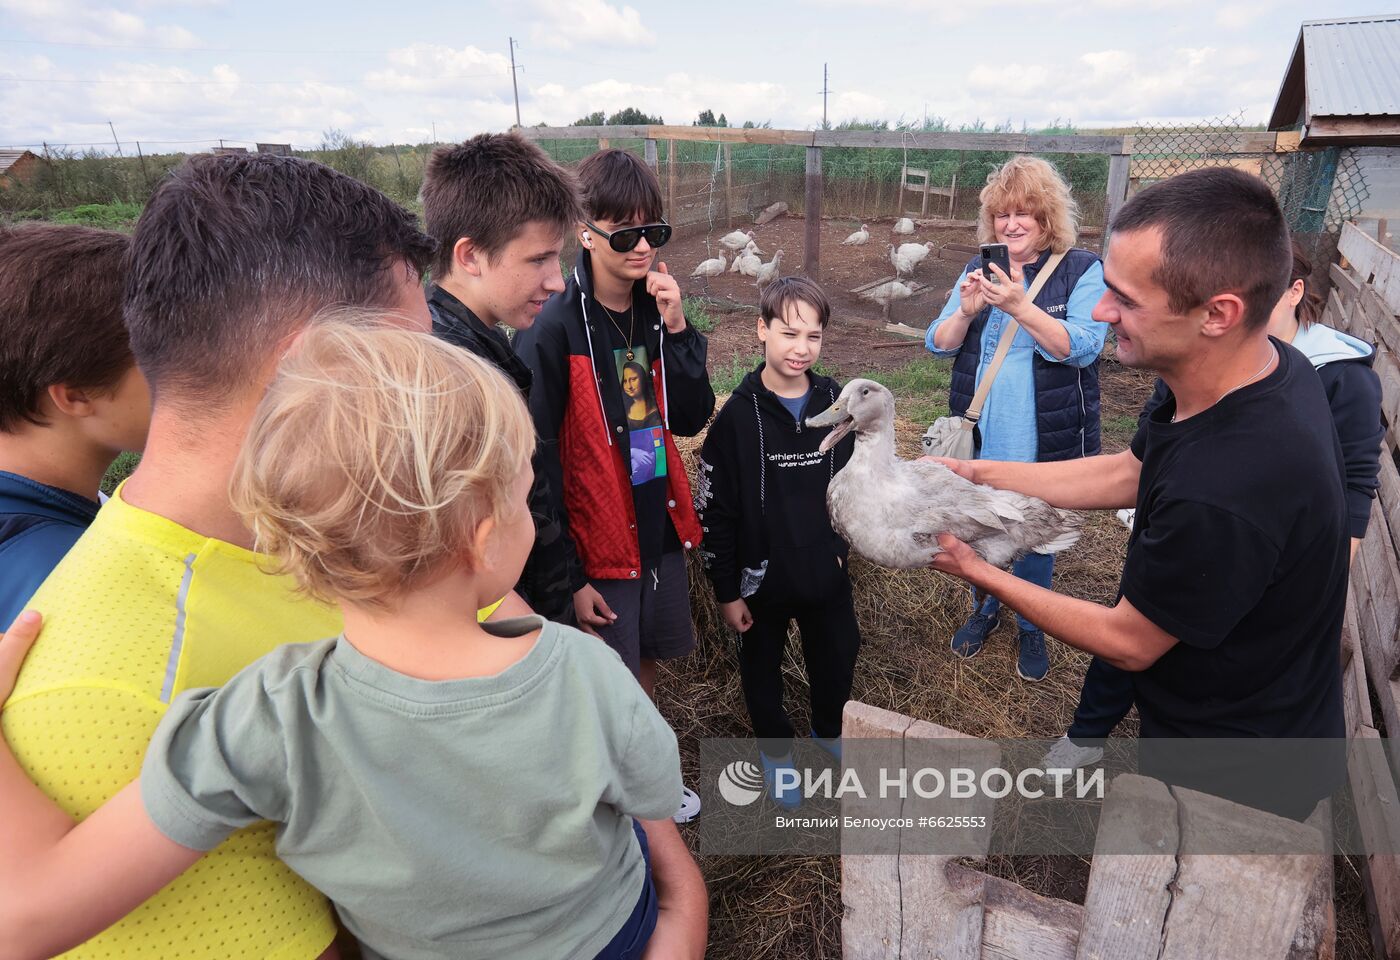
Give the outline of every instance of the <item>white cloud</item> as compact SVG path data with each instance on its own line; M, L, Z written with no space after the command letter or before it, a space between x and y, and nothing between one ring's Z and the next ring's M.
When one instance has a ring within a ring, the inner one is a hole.
M534 0L530 5L539 21L532 26L531 38L534 43L544 48L567 49L580 45L601 44L610 49L656 46L657 37L642 23L640 13L634 7L608 3L604 0Z
M27 0L0 0L0 15L8 21L11 28L19 27L41 39L53 42L137 45L142 44L187 48L197 45L198 41L194 34L180 26L164 25L151 26L142 18L129 12L109 7L95 9L76 0L48 0L38 3Z
M469 45L459 49L424 43L389 51L387 58L390 64L387 69L372 71L364 77L367 89L398 93L460 95L465 91L480 92L509 92L511 87L510 62L505 55L487 52Z

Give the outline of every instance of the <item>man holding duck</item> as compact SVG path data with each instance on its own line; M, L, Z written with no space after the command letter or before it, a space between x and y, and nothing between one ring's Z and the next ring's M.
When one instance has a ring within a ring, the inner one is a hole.
M1132 673L1143 738L1238 738L1254 741L1344 737L1338 646L1347 586L1348 540L1342 459L1323 389L1304 355L1266 334L1269 313L1289 282L1290 254L1288 226L1265 183L1231 168L1189 172L1141 191L1116 215L1103 267L1107 289L1093 313L1116 333L1118 358L1124 365L1156 371L1171 392L1168 400L1144 419L1128 451L1054 463L944 461L966 479L1043 498L1056 507L1078 509L1138 508L1115 605L1106 606L1057 594L989 564L953 536L941 535L935 566L996 597L1060 640ZM1300 819L1340 781L1335 750L1302 778L1295 769L1282 790L1277 770L1256 769L1253 785L1236 799Z

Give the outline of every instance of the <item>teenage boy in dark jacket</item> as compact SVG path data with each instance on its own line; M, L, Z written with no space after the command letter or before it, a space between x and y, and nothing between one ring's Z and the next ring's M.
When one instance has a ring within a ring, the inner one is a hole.
M694 436L703 429L715 406L706 366L707 340L685 322L679 287L662 262L653 267L657 249L670 239L671 227L663 222L659 181L644 161L622 150L604 150L585 159L576 170L586 210L577 232L582 251L563 292L550 300L533 326L515 336L514 347L534 375L529 407L544 448L542 465L582 570L573 585L577 624L615 648L649 693L655 689L656 661L686 656L694 647L684 552L700 545L701 536L688 481L671 434ZM699 808L699 799L689 790L679 819L690 819Z
M791 620L798 622L810 691L812 737L839 760L842 711L849 697L860 641L847 568L848 545L830 526L825 500L830 479L851 457L855 438L848 437L824 453L818 448L827 430L804 427L805 418L836 402L841 385L813 372L830 316L830 303L815 281L793 277L772 282L762 294L757 331L764 348L764 362L746 377L721 410L702 445L697 498L706 535L703 554L725 622L739 635L741 676L746 703L757 739L770 796L784 808L798 805L797 789L778 786L777 770L792 767L792 726L783 707L782 660Z
M422 192L426 230L438 243L432 269L434 281L427 294L434 335L488 361L508 375L528 400L532 385L531 372L515 353L501 326L520 331L531 326L549 298L565 288L558 263L565 237L581 215L574 178L534 144L514 134L481 134L462 143L436 148L427 164ZM534 611L551 620L573 622L573 585L580 575L575 554L554 508L548 482L537 453L529 502L536 525L536 545L516 590Z

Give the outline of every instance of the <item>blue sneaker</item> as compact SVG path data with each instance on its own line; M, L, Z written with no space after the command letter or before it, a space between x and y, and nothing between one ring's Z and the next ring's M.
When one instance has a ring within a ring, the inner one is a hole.
M980 652L988 635L996 629L999 624L999 612L989 616L979 612L973 613L965 623L952 637L951 648L954 655L963 658L971 658Z
M764 753L760 752L761 763L764 771L764 781L769 796L776 805L787 810L795 809L800 805L801 799L800 781L789 786L778 784L778 771L791 770L796 773L791 754L776 758L771 757Z
M838 764L842 762L842 738L838 736L833 738L823 738L818 736L815 731L811 731L810 736L814 743L833 757Z
M1023 680L1037 682L1044 679L1048 673L1049 665L1044 633L1037 629L1022 629L1018 635L1018 646L1017 673Z

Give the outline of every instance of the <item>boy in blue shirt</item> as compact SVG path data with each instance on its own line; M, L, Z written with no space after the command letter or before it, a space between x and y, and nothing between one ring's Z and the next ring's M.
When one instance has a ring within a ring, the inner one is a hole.
M9 623L96 516L99 483L118 453L143 448L150 419L150 398L146 382L134 363L122 317L122 299L128 238L121 233L78 226L38 224L0 231L0 314L6 325L0 341L0 623Z

